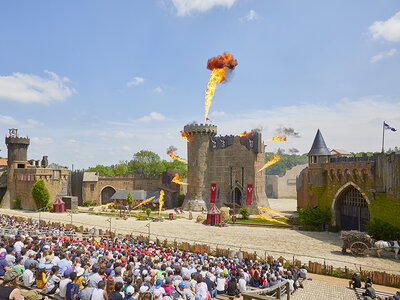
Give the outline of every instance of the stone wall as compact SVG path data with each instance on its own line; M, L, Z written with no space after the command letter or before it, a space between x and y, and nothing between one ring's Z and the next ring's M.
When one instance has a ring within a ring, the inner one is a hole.
M297 197L296 182L299 175L302 170L306 168L306 164L298 165L287 171L283 176L273 175L266 175L266 186L267 196L273 198L285 198L296 199Z

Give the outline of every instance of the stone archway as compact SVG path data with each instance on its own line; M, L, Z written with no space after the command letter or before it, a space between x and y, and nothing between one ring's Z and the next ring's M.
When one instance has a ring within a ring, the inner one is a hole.
M116 191L113 187L109 186L106 186L101 192L101 204L103 205L112 202L110 198L111 198Z
M343 230L353 230L366 231L366 222L370 220L369 208L368 210L369 201L366 195L361 190L357 185L352 182L348 182L348 183L341 187L336 194L334 201L332 203L332 209L334 217L334 225L338 226Z

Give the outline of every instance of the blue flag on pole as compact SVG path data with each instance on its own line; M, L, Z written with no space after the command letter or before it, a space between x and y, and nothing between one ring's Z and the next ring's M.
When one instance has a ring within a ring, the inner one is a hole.
M393 131L396 131L396 129L390 126L385 122L384 121L384 125L385 129Z

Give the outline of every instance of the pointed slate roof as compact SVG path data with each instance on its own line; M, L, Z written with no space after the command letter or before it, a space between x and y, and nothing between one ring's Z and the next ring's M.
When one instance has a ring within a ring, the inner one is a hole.
M308 156L328 155L330 155L330 152L326 145L321 133L319 129L318 129L311 149L308 154Z

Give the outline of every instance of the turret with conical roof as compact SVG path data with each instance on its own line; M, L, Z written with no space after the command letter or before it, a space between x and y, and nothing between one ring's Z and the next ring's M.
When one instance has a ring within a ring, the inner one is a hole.
M319 129L318 129L313 143L311 148L308 154L309 160L309 165L325 163L329 162L330 151L327 147L323 137Z

